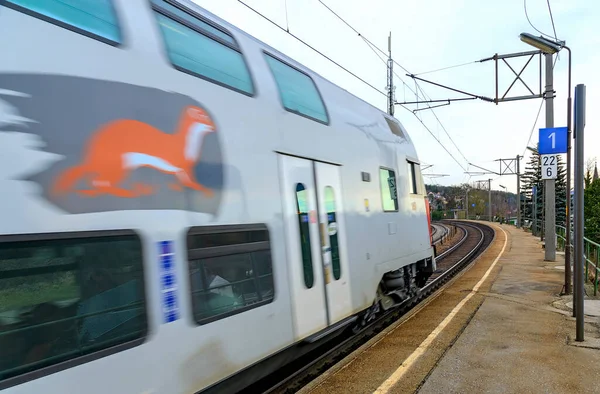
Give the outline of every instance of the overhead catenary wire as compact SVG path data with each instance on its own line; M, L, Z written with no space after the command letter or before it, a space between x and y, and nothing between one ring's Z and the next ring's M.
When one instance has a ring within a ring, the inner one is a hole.
M539 33L545 36L552 38L552 36L545 33L541 31L534 26L529 18L527 10L527 6L526 4L527 0L524 0L524 9L526 18L531 27Z
M260 12L241 0L236 0L240 3L258 15L303 44L328 60L354 77L381 94L387 97L386 93L380 90L362 78L352 72L323 53L318 50L272 20ZM373 49L378 51L385 55L386 53L361 34L341 17L336 13L322 1L318 0L318 1L356 33ZM465 168L446 148L441 142L431 131L416 114L411 111L411 112L442 147L463 170L465 170ZM407 69L397 62L392 61L407 73L411 74ZM395 71L393 74L402 81L405 86L408 86L400 76ZM418 91L410 89L418 98ZM406 109L410 111L409 109L403 106Z
M469 161L454 141L445 127L442 123L437 116L433 110L432 113L446 134L455 147L466 162L470 162ZM417 83L417 87L421 92L425 98L427 98L431 99L424 91L421 86Z
M361 37L365 42L367 45L375 54L382 62L387 68L387 63L386 59L377 53L377 51L381 52L382 51L378 48L371 42L363 36L361 34ZM402 83L405 89L407 86L409 90L417 97L418 97L418 91L414 90L404 81L400 75L399 75L394 71L393 70L393 75L397 77ZM382 52L384 56L388 55Z
M540 115L542 108L544 104L544 101L542 100L539 107L533 126L532 126L528 140L524 149L523 152L522 156L524 156L526 152L532 137Z
M430 109L437 121L465 161L469 164L469 161L458 147L452 138L443 124L437 116L429 104L425 103ZM423 97L427 96L422 87L415 81L415 91L393 70L393 74L402 82L405 87L408 87L411 92L416 96L418 101L419 95L419 90L423 95ZM363 36L361 36L381 61L387 66L387 62L376 51L376 46L369 41ZM434 136L436 140L452 158L454 160L455 160L464 171L467 171L458 161L446 148L439 140L439 139ZM424 125L422 119L417 116L414 111L412 111L403 105L400 105L404 108L408 110ZM430 129L425 126L428 132L433 135ZM399 64L398 65L402 68L407 72L408 72L404 67ZM350 27L354 30L356 29Z
M334 15L354 32L363 39L368 46L374 51L381 53L384 57L389 55L363 35L330 7L325 3L321 0L317 1L326 8ZM397 65L405 71L405 72L410 73L409 71L396 61L392 59L393 63ZM403 79L396 73L394 71L394 75L395 75L407 86ZM411 89L411 90L416 96L418 93ZM388 64L383 60L386 65Z
M463 171L467 171L465 167L451 154L445 146L425 124L422 120L415 115L415 116L423 126L431 135L442 147L451 157L459 166ZM412 113L410 109L403 105L400 106Z
M369 44L375 49L385 56L387 56L387 53L383 51L383 50L379 48L364 36L344 19L325 3L321 0L317 0L341 21L352 30L359 36L367 43Z
M537 113L535 120L530 132L527 143L526 144L522 155L523 157L526 152L532 137L540 115L543 106L545 102L544 100L541 100L540 106ZM558 57L556 57L552 66L553 70L557 62L558 58Z
M387 62L386 62L385 58L381 57L376 51L377 47L368 40L362 36L361 36L365 42L372 50L375 54L382 62L383 64L387 66ZM393 71L393 75L395 75L402 83L404 87L404 89L407 88L417 97L418 97L418 92L410 87L395 71ZM405 91L403 95L406 95Z
M286 31L289 32L289 22L288 13L287 4L287 0L284 0L285 9L286 23Z
M309 48L325 58L340 68L348 73L368 86L379 93L387 97L387 94L357 75L346 68L312 46L304 41L269 18L241 0L237 0L237 1L257 14L294 38Z
M317 0L339 19L365 41L374 52L378 51L385 56L387 54L370 41L332 9L321 0ZM394 71L394 75L399 78L403 84L404 88L408 87L410 91L414 93L417 98L419 97L418 91L419 89L425 98L427 96L422 87L415 83L415 91ZM425 74L463 66L475 63L478 61L471 62L468 62L420 73L419 74ZM465 156L454 142L445 128L433 110L432 108L431 110L433 114L463 158L468 162ZM532 24L527 12L527 7L526 0L524 0L524 8L526 17L530 25L541 34L551 38L551 36L544 33L538 29ZM542 101L526 146L528 146L539 117L544 101ZM551 8L549 0L547 0L547 3L551 19L555 39L558 40L557 36ZM394 59L393 62L407 73L411 74L406 68L396 61ZM413 112L411 111L420 122L425 126L421 119ZM385 60L378 56L386 65ZM554 69L558 55L553 65ZM452 157L456 162L456 159L446 150ZM425 128L433 135L427 127ZM432 107L427 104L430 109ZM410 110L409 109L403 106L405 109ZM435 139L441 144L437 138Z
M412 74L415 75L422 75L440 71L456 68L460 67L477 63L481 62L477 60L474 61L472 61L445 67L433 70L418 73Z
M549 0L547 0L548 9L549 11L552 25L554 34L554 38L558 41L556 30L555 26L552 12Z
M552 11L550 4L550 0L547 0L547 3L551 21L555 40L558 41L558 39L554 22ZM560 55L560 54L559 52L557 55L557 59Z

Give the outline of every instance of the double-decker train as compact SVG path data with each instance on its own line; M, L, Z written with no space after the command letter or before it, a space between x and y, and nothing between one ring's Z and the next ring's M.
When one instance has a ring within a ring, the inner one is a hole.
M428 205L417 152L405 127L392 117L188 0L0 0L0 389L8 394L59 393L115 394L225 392L240 390L346 329L359 329L377 314L415 295L435 268Z

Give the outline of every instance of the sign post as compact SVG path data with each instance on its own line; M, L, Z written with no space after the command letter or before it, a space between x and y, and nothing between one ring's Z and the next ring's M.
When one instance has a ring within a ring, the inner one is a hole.
M537 187L534 185L532 188L532 216L533 222L532 235L536 236L538 235L537 228L538 224L537 219Z
M584 249L584 155L584 133L586 113L586 86L582 84L578 84L575 88L575 95L574 110L575 114L574 131L573 135L575 143L575 162L574 173L575 177L574 224L574 244L575 250L574 257L575 291L573 292L574 300L574 310L576 318L576 341L580 342L584 340L584 266L585 262Z

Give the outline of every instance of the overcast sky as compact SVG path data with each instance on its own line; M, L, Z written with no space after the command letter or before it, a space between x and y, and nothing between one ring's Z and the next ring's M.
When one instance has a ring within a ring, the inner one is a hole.
M414 74L473 61L466 66L420 75L425 79L484 96L495 97L494 62L474 62L495 55L534 50L518 39L521 31L539 35L527 21L523 0L425 0L417 1L395 0L322 0L352 26L381 49L387 50L387 36L391 30L393 59ZM530 157L525 148L541 103L541 98L496 104L478 100L456 102L434 110L447 134L429 109L415 113L454 157L456 162L434 138L412 112L397 106L395 116L408 129L422 162L434 166L423 172L450 175L442 178L425 178L425 183L456 184L470 180L465 171L480 171L468 162L499 172L499 163L493 160L525 154L522 169ZM361 38L316 0L243 0L248 4L291 32L381 90L386 87L386 66ZM600 19L600 2L589 0L550 0L556 33L573 51L572 80L573 88L582 82L587 88L586 158L600 156L600 147L598 99L600 55L594 48L600 48L600 35L597 30ZM333 82L385 111L386 98L268 22L236 0L193 0L198 4L307 66ZM554 69L554 87L556 94L554 105L556 127L566 125L568 54L563 50ZM527 0L527 12L533 25L546 34L554 35L546 0ZM414 101L415 83L396 65L396 101ZM539 60L536 56L521 76L536 94L539 90ZM492 188L499 189L500 184L516 192L516 176L472 175L470 181L493 178ZM433 99L446 99L466 96L423 83L418 84ZM503 95L514 78L511 69L499 62L500 85L498 94ZM543 107L529 145L537 144L539 127L545 127L545 108ZM507 96L518 96L530 93L517 81ZM518 73L528 58L507 59Z

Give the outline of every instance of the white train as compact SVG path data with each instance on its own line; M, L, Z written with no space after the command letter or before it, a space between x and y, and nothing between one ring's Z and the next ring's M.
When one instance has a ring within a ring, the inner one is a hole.
M52 393L185 393L234 391L326 340L336 329L358 327L375 314L413 295L435 268L426 198L417 152L401 123L272 48L190 2L181 0L0 0L0 372L0 388L7 394Z

